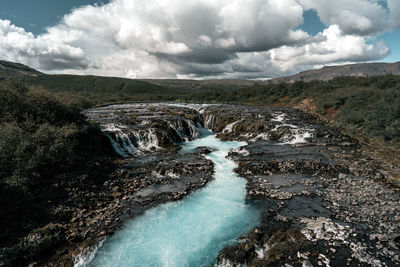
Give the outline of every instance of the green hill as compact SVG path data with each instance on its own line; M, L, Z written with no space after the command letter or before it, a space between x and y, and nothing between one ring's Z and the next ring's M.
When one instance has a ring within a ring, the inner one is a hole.
M94 76L66 75L43 75L35 77L29 76L20 77L27 85L42 86L47 89L54 92L77 92L98 93L103 94L103 93L126 94L140 94L155 93L159 94L172 93L182 93L181 89L168 88L158 85L143 81L130 79L110 77Z
M0 79L3 78L13 77L24 76L36 76L44 74L36 70L22 64L7 61L1 60L0 61Z
M364 63L344 65L334 66L326 66L320 69L309 70L301 72L295 75L276 78L269 81L277 83L282 82L286 82L291 83L297 81L303 81L307 82L315 80L322 80L326 81L338 77L367 77L383 75L391 74L396 75L400 75L400 62L393 63Z
M170 79L133 79L86 75L52 75L44 74L31 68L21 64L4 61L0 61L0 78L17 78L33 89L44 89L60 96L68 103L75 103L84 108L96 105L101 105L111 103L151 101L172 101L184 98L198 92L221 91L225 92L244 89L257 83L253 81L243 80L192 80Z

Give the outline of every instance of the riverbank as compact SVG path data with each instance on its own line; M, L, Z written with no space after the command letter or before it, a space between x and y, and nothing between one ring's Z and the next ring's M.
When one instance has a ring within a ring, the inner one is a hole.
M241 106L220 106L217 113L214 106L207 108L202 113L213 117L213 130L221 129L220 137L227 140L241 140L250 143L239 150L231 152L230 156L239 166L236 171L248 180L247 189L247 199L262 211L261 225L240 238L238 244L228 247L221 251L218 262L221 266L233 266L245 263L249 266L264 266L270 264L281 266L287 264L294 266L303 265L343 266L348 265L394 266L399 264L400 227L399 194L389 184L386 176L378 163L360 152L361 148L357 141L324 124L313 117L298 110Z

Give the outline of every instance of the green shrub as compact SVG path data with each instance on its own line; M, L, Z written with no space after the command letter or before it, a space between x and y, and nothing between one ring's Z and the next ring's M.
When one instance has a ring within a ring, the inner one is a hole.
M2 124L0 128L0 179L2 180L7 177L11 176L15 168L15 161L17 148L23 139L23 131L15 124L6 123L8 124Z
M67 184L78 179L80 172L94 180L103 174L99 171L88 169L86 164L102 153L112 154L110 144L102 134L98 126L88 123L80 111L77 105L64 104L55 96L45 91L36 89L30 91L21 83L14 81L0 81L0 227L5 231L19 236L46 222L50 216L49 195L53 194L50 184L59 183ZM91 177L88 172L95 172ZM0 242L5 242L1 236Z

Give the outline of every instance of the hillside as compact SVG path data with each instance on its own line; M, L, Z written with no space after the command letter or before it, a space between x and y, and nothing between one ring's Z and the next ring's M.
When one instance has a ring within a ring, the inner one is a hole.
M128 94L157 93L161 94L166 93L166 88L162 86L139 80L111 77L84 75L42 75L37 77L26 76L20 78L29 85L39 86L43 86L44 88L54 92L74 92L97 93L103 93ZM170 89L170 93L179 93L179 90Z
M246 80L191 80L169 79L131 79L114 77L110 77L86 75L42 75L40 76L25 76L21 77L28 85L42 86L52 91L67 92L107 93L124 94L173 94L181 95L198 91L217 89L224 89L229 90L246 88L255 84L255 82Z
M1 60L0 61L0 78L14 77L21 76L36 76L44 74L40 72L25 65L17 63Z
M253 85L258 82L247 80L228 79L210 80L202 80L168 79L144 79L143 81L162 86L170 88L181 89L192 89L193 91L197 91L211 89L228 89L228 90L245 88Z
M400 75L400 61L395 63L365 63L355 64L336 66L326 66L320 69L310 70L304 71L292 76L281 77L270 80L272 82L277 83L282 82L286 82L291 83L297 81L303 81L308 82L314 80L321 80L325 81L330 80L336 77L346 76L357 77L362 77L383 75L392 74L396 75Z
M132 79L113 77L86 75L52 75L44 74L29 67L21 64L4 61L0 61L0 78L17 78L22 81L31 88L48 90L64 98L64 102L74 103L78 103L81 107L86 108L95 105L102 105L107 103L126 102L149 101L172 101L197 92L220 91L230 91L242 89L259 83L247 80L194 80L172 79Z

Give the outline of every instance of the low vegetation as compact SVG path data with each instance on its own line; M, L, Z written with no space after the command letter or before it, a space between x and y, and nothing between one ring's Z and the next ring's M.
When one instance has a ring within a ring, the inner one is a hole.
M77 106L64 104L55 96L46 91L40 90L29 90L24 84L12 80L0 82L0 222L1 232L0 241L1 247L13 244L19 237L36 228L45 225L50 221L54 222L60 219L52 215L50 211L66 198L65 188L84 179L89 183L101 182L102 177L101 170L90 169L91 163L103 155L113 155L110 146L98 127L86 121L80 110Z
M330 120L335 121L338 126L352 132L361 134L371 138L381 138L387 141L400 142L400 76L387 75L385 76L366 77L362 78L346 77L336 78L330 81L297 82L290 84L270 84L252 87L238 95L238 99L243 99L247 102L261 104L275 104L296 106L307 109L323 116Z

